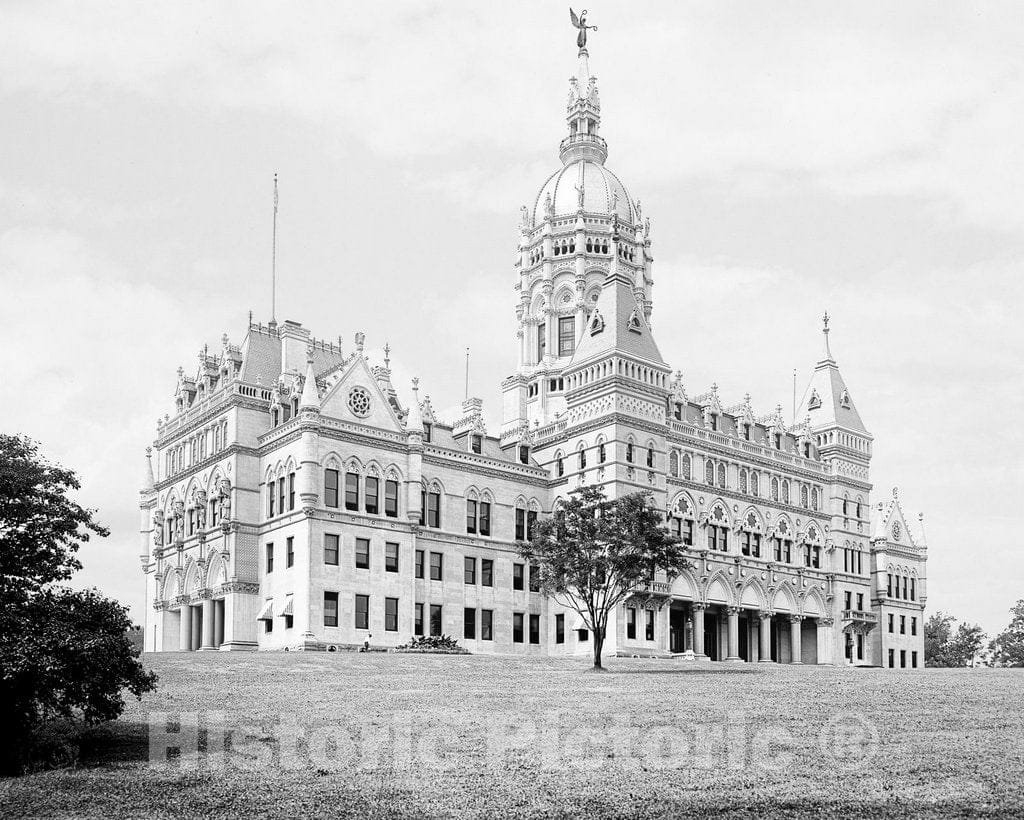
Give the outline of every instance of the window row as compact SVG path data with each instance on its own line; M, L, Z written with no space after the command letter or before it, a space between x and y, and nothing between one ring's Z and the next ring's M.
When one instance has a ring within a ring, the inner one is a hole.
M852 548L843 548L844 564L843 569L845 573L855 574L863 574L863 553L860 549Z
M896 668L895 659L895 650L891 648L888 651L888 668ZM899 650L900 668L907 668L907 650ZM918 651L910 651L911 668L918 668Z
M899 634L907 634L907 615L899 615ZM888 616L888 631L891 635L895 633L895 615L891 612ZM917 635L917 616L910 616L910 633L913 637Z
M377 515L383 513L388 518L397 518L399 513L399 481L388 479L383 481L375 476L365 476L352 472L344 473L343 498L340 483L342 476L338 470L326 469L324 473L324 503L327 508L339 508L343 502L343 508L348 511ZM380 494L383 488L383 498Z
M370 596L365 594L354 594L354 621L353 625L355 629L368 630L370 626ZM325 591L323 599L323 618L325 627L339 627L339 592ZM399 599L392 597L384 597L384 628L386 632L397 632L399 628Z
M887 573L887 593L889 598L901 598L904 600L916 601L916 578L911 576Z
M187 440L182 442L168 450L165 456L165 463L166 475L174 475L206 459L208 455L212 455L225 449L227 445L227 420L221 420L199 431Z
M864 611L864 593L856 593L856 608L853 607L854 597L854 593L847 589L844 593L844 610L851 610Z
M296 474L293 470L285 476L280 476L277 480L271 479L267 481L267 517L272 518L294 510L296 493Z

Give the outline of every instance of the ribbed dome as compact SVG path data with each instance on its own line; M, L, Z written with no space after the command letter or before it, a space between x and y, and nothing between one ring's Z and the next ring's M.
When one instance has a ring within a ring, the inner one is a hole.
M589 160L579 159L565 165L551 176L542 187L536 199L533 211L534 225L544 221L546 196L550 194L555 217L574 216L579 209L578 187L582 186L584 191L583 210L588 213L609 216L614 212L628 224L635 224L637 220L633 204L624 186L618 178L604 166Z

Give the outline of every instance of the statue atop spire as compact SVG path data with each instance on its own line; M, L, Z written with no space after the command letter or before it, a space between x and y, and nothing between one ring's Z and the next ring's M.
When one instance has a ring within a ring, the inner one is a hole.
M587 25L586 20L588 11L585 8L578 17L570 7L570 19L573 26L578 30L577 41L578 48L582 50L586 48L587 34L588 30L597 30L597 26Z
M832 360L832 356L829 343L829 327L828 327L830 319L829 315L826 310L823 316L824 358L825 361Z

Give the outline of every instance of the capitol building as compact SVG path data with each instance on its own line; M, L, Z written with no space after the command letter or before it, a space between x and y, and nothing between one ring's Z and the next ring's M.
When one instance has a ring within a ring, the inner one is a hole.
M584 44L569 91L559 165L521 212L512 285L517 332L508 342L515 369L500 385L504 420L497 436L485 426L482 399L467 398L457 419L439 418L419 384L393 385L389 359L371 365L359 332L350 346L318 337L296 321L249 323L242 341L200 351L195 370L179 370L173 410L158 425L142 488L140 558L146 585L146 651L321 650L399 646L415 635L450 634L473 653L591 656L593 638L579 614L538 591L537 576L515 550L541 518L582 485L600 485L611 498L646 490L688 550L692 568L673 578L660 573L634 591L609 621L605 652L629 656L688 654L713 661L872 665L900 668L923 667L926 542L920 520L907 520L896 492L873 501L869 468L875 443L858 411L856 397L841 374L825 316L820 357L792 424L779 408L756 410L749 400L686 387L664 358L653 333L652 234L640 204L607 165L599 91Z

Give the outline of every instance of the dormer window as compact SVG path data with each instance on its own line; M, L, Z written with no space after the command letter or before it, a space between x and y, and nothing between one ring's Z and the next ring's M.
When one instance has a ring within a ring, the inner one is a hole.
M518 449L519 461L523 464L529 464L529 447L526 445L520 445Z
M749 423L745 423L743 426L744 439L748 441L751 439L751 426Z
M428 423L423 423L423 442L432 442L432 424Z
M718 415L714 413L710 413L710 424L712 430L717 431L718 429Z
M482 452L482 436L478 434L473 434L470 438L471 448L472 452L479 454Z
M673 416L676 420L681 421L683 420L683 415L682 404L678 402L674 404Z
M782 449L782 434L776 433L774 437L775 443L775 449L780 450Z

